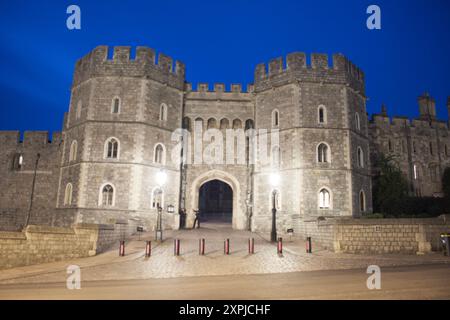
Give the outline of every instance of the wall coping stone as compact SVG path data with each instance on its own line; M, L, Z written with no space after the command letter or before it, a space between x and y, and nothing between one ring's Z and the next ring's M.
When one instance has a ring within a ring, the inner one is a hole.
M46 233L67 234L75 234L75 231L71 228L56 227L40 225L28 225L26 229L25 233Z
M1 231L0 232L0 239L13 239L26 240L27 238L24 232L19 232Z

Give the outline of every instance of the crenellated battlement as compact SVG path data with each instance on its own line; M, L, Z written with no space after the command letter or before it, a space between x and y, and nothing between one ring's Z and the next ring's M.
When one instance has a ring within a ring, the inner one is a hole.
M174 61L171 57L159 52L158 57L154 49L146 47L136 47L135 58L131 57L131 46L118 46L111 48L107 46L99 46L82 58L76 62L73 83L73 87L93 77L104 76L118 76L141 77L147 78L173 86L182 90L183 88L185 73L185 65L179 61ZM112 49L112 59L109 53Z
M437 128L443 130L448 130L448 126L446 122L439 120L435 120L431 122L427 120L418 118L419 119L411 119L406 116L398 116L390 117L386 115L378 114L374 114L372 117L371 123L373 126L387 129L391 128L394 129L410 127L411 128Z
M2 146L11 147L18 146L20 145L26 147L30 146L34 147L36 146L55 145L59 145L62 140L62 136L61 132L53 132L51 139L48 131L25 131L23 137L23 141L21 138L21 131L0 131L0 143Z
M195 90L193 87L192 83L185 83L185 87L184 90L188 93L194 92L201 93L208 93L206 92L213 93L250 93L254 92L254 84L248 84L244 91L242 84L238 84L234 83L228 86L222 83L214 83L212 86L208 83L198 83Z
M312 53L310 57L310 64L308 64L306 54L301 52L297 52L286 55L286 66L284 66L283 58L279 57L271 60L268 64L262 63L256 66L254 75L256 92L275 86L295 81L299 81L325 83L341 83L352 87L363 94L365 88L363 71L351 62L351 61L341 54L333 54L331 62L327 54Z

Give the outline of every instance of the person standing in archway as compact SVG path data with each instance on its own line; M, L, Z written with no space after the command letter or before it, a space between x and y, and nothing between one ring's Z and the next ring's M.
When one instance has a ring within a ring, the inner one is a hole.
M193 225L193 229L195 229L197 224L197 228L200 228L200 210L194 210L195 217Z

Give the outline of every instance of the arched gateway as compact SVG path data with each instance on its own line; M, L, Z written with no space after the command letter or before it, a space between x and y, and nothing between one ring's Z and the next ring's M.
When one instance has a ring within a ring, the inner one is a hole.
M231 190L232 197L231 206L231 221L233 229L238 229L245 230L247 219L244 211L241 207L241 188L238 180L232 175L226 172L219 170L211 170L200 175L193 181L190 187L190 208L187 208L188 210L190 225L192 225L193 217L192 212L199 209L201 188L207 184L214 181L219 182L219 181L225 183Z

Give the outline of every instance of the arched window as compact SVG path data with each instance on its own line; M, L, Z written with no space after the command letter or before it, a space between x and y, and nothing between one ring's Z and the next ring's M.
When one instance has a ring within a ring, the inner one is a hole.
M80 99L77 104L76 111L76 119L79 119L81 116L82 106L82 102Z
M276 109L272 111L272 127L278 127L279 125L279 111Z
M121 101L119 97L115 97L112 101L111 113L116 114L120 113Z
M360 146L359 148L358 146L357 151L357 163L360 168L363 168L364 166L364 156L363 151Z
M242 127L242 121L239 119L234 119L233 122L233 129L241 129Z
M280 167L281 161L281 151L279 146L274 146L272 149L272 163L273 167L278 168Z
M365 212L366 210L365 198L365 194L363 190L361 190L359 196L359 202L360 208L360 212Z
M114 187L110 184L104 184L106 185L102 186L100 196L100 205L103 206L109 207L114 206L115 199L113 198L115 197L114 192Z
M157 144L156 145L154 151L154 163L161 164L165 164L165 149L163 145L159 143Z
M72 203L72 196L73 188L71 183L67 183L65 190L64 199L64 205L71 205Z
M105 146L105 158L112 159L117 159L119 156L119 141L115 138L110 138L106 141Z
M77 157L77 141L75 140L73 140L70 147L69 158L69 162L71 161L75 161Z
M194 130L203 130L203 119L199 117L197 117L194 122Z
M355 122L356 130L360 131L360 118L359 113L355 113Z
M417 165L415 164L413 166L413 170L414 178L416 181L419 177L419 170Z
M245 130L254 129L254 123L252 119L247 119L245 122Z
M164 206L164 193L162 189L158 187L157 187L153 189L152 194L151 207L156 209L159 207L163 208Z
M216 120L214 118L210 118L209 120L208 118L207 125L207 129L214 128L216 128Z
M160 106L160 109L159 120L164 121L168 120L167 119L167 113L168 109L166 104L164 103L163 102Z
M330 162L330 151L328 145L324 143L320 143L317 148L317 161L320 163L325 163Z
M318 123L321 124L325 124L327 121L327 117L326 110L325 106L321 105L318 108Z
M228 129L229 127L229 120L226 118L224 118L220 120L220 129Z
M325 188L324 188L319 191L319 208L322 209L329 209L331 205L331 196L329 191Z
M23 165L23 155L19 153L16 153L13 158L12 167L13 170L17 170L17 171L22 169Z

